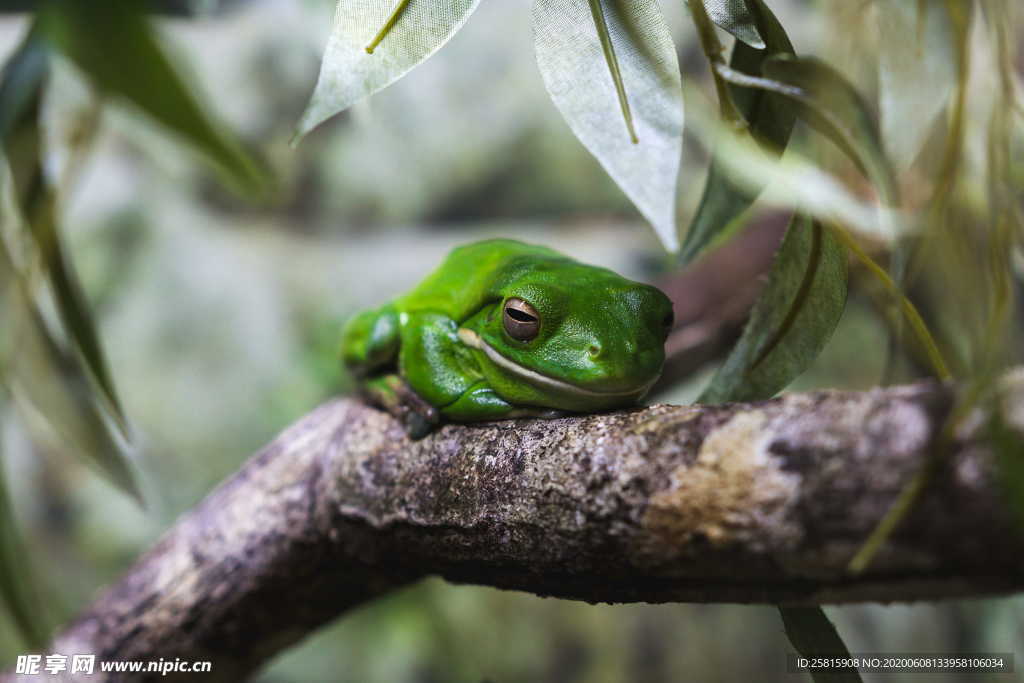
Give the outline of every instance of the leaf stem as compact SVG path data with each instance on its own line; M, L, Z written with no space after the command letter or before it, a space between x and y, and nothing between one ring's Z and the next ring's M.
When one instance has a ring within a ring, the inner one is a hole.
M620 106L632 144L638 144L639 140L635 129L632 115L620 69L606 21L603 8L600 0L588 0L591 12L602 48L617 94Z
M850 561L847 570L855 575L863 572L916 502L936 472L942 455L961 421L976 403L983 385L977 382L958 403L944 425L936 441L935 452L901 490L898 497ZM882 284L892 297L896 299L915 336L924 349L937 377L944 381L951 378L951 374L930 332L913 303L903 294L888 273L869 256L843 227L831 222L829 227L838 240L843 243Z
M881 283L891 296L896 299L916 338L924 349L936 375L942 382L950 379L952 375L934 339L913 303L903 294L888 273L864 251L844 228L834 223L830 223L829 228L836 236Z
M903 487L897 499L887 511L884 517L875 527L849 563L847 569L852 574L860 574L868 567L881 547L888 539L898 524L906 515L912 507L927 484L931 479L938 463L938 458L932 457L917 471L909 483Z
M368 54L372 54L376 48L388 34L400 18L409 4L411 0L401 0L391 14L384 25L378 32L369 44L364 48Z
M976 405L990 382L984 377L977 381L973 381L959 400L946 420L935 441L934 452L901 490L899 496L857 552L848 565L848 571L853 574L859 574L867 568L879 550L889 538L899 523L908 514L938 470L939 465L947 451L959 426Z
M688 5L691 11L691 16L698 33L704 53L710 64L713 78L723 120L733 128L737 130L742 130L748 128L746 120L737 108L732 98L725 80L719 72L717 67L728 67L723 56L724 48L720 42L704 5L704 0L689 0Z
M1007 26L1016 26L1013 3L998 3L990 1L992 19L991 24L996 36L996 50L1003 100L1009 100L1007 106L1018 115L1024 115L1024 107L1018 96L1016 80L1014 76L1015 71L1013 51L1007 32ZM997 4L1003 7L1002 16L996 16L997 8L991 6Z
M947 9L953 24L956 43L957 67L957 87L951 111L946 149L940 164L937 184L932 196L931 208L934 216L942 214L954 189L957 179L957 170L962 154L968 79L970 75L970 52L968 43L971 26L971 7L966 8L956 0L946 0Z

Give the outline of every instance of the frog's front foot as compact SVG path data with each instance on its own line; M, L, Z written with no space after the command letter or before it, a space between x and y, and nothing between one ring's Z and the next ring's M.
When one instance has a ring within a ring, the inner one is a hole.
M368 402L381 408L400 421L410 438L419 439L429 434L440 421L440 415L437 409L422 398L398 375L390 374L368 380L361 386L361 393Z

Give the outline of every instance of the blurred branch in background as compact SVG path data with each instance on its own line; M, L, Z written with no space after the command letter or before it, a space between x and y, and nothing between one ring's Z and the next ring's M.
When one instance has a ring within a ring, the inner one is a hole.
M212 659L212 680L237 681L282 649L339 614L401 585L434 573L456 583L474 583L592 602L672 601L807 604L979 596L1024 588L1024 542L1000 493L985 427L992 417L1018 434L1024 430L1024 373L1006 376L1001 406L960 435L920 502L862 575L847 574L848 558L927 459L955 398L955 388L931 382L866 392L794 394L760 403L681 407L658 405L640 410L551 420L519 420L472 426L449 426L421 441L409 442L397 420L353 400L335 400L301 419L184 517L114 585L101 595L51 645L48 652L95 652L101 660Z

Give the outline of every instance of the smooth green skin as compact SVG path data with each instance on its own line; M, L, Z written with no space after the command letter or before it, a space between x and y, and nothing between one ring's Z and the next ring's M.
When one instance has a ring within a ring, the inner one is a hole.
M589 412L636 404L659 376L664 360L664 344L672 319L672 303L659 289L623 278L608 269L582 264L550 249L510 240L487 240L455 248L437 270L412 291L377 309L361 312L349 321L343 333L342 354L345 365L378 395L393 393L395 371L421 399L451 421L474 421L533 415L554 415L556 411ZM503 322L504 301L512 296L525 300L537 310L541 319L539 335L529 342L516 341L505 332Z

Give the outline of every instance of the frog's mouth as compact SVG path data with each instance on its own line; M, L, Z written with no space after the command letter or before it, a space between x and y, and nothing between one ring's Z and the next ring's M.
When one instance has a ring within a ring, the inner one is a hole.
M658 379L657 375L648 382L634 389L623 391L600 391L589 389L561 380L553 378L523 366L504 356L488 344L479 334L467 328L459 328L457 333L460 340L468 346L483 351L493 363L514 375L536 386L582 397L602 399L638 399L644 395Z

